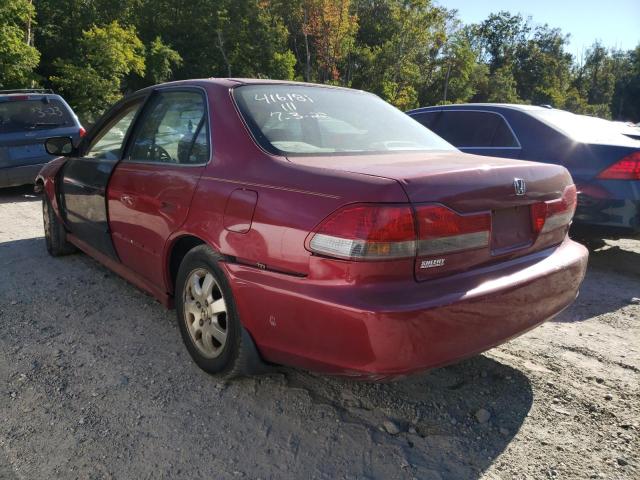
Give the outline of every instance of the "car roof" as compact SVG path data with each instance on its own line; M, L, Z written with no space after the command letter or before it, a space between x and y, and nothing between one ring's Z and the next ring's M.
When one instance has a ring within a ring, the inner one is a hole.
M453 110L476 109L480 110L484 109L491 110L495 110L506 109L526 112L535 111L542 111L549 110L551 107L522 104L492 103L466 103L462 104L454 104L423 107L408 111L407 113L415 113L428 111L447 110Z
M0 99L9 100L13 98L25 97L29 100L36 100L45 98L58 99L63 99L60 95L50 92L26 91L22 93L15 92L9 93L5 93L0 90Z
M181 80L159 84L147 87L137 92L141 92L155 89L160 87L171 86L184 86L193 85L197 86L212 85L221 86L227 88L233 88L242 85L289 85L315 87L354 91L361 91L364 93L368 93L361 90L354 89L338 86L288 80L260 79L250 78L210 77L212 78L201 78Z

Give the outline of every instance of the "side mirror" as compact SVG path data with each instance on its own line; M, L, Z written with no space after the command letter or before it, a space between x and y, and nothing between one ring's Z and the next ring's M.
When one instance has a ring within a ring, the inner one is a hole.
M46 139L44 144L46 150L50 155L59 156L70 156L73 154L74 150L73 142L71 137L54 137Z

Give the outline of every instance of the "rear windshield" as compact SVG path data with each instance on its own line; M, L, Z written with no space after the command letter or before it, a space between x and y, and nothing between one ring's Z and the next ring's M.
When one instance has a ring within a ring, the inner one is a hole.
M290 156L373 153L410 151L455 150L450 144L402 112L374 95L354 90L292 85L247 85L234 89L234 96L241 112L259 143L270 152Z
M537 110L528 112L537 118L565 134L570 138L578 142L597 144L604 144L627 145L637 146L636 142L622 134L618 125L614 122L598 118L575 114L561 110Z
M36 99L0 101L0 133L27 130L42 129L66 126L72 126L74 123L72 115L65 104L57 99L49 98L47 102L40 98Z

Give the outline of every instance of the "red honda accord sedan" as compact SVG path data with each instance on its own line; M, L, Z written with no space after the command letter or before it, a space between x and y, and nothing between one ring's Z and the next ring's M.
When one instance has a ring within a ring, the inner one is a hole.
M586 270L587 250L566 236L576 204L576 190L568 171L561 166L464 154L409 117L372 94L343 88L264 80L212 79L169 83L141 90L116 104L75 147L67 137L47 139L47 151L60 156L42 169L36 187L42 191L46 246L53 256L81 249L170 308L175 303L182 338L195 362L205 371L227 377L254 371L265 363L282 364L371 380L393 378L447 364L489 349L552 318L574 300Z

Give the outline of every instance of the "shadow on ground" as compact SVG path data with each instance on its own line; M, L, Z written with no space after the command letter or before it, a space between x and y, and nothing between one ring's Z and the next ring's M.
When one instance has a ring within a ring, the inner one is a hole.
M555 321L566 322L584 321L599 315L614 312L631 304L634 298L640 297L640 250L625 248L619 245L608 245L608 246L590 253L588 270L578 298L573 305L556 317ZM640 242L628 241L636 244L640 244Z
M0 380L12 394L10 402L0 402L0 418L6 419L1 436L12 460L23 474L32 478L76 476L83 477L148 478L161 470L160 478L256 478L368 478L475 479L496 460L522 425L533 403L531 383L522 372L483 356L394 383L366 384L286 368L279 374L250 378L223 384L199 370L190 359L180 340L173 312L166 312L160 305L83 254L50 259L40 238L0 243ZM37 272L25 289L25 272Z
M0 188L0 204L23 202L34 201L39 201L41 196L34 194L34 185L25 185L25 186L5 188Z

